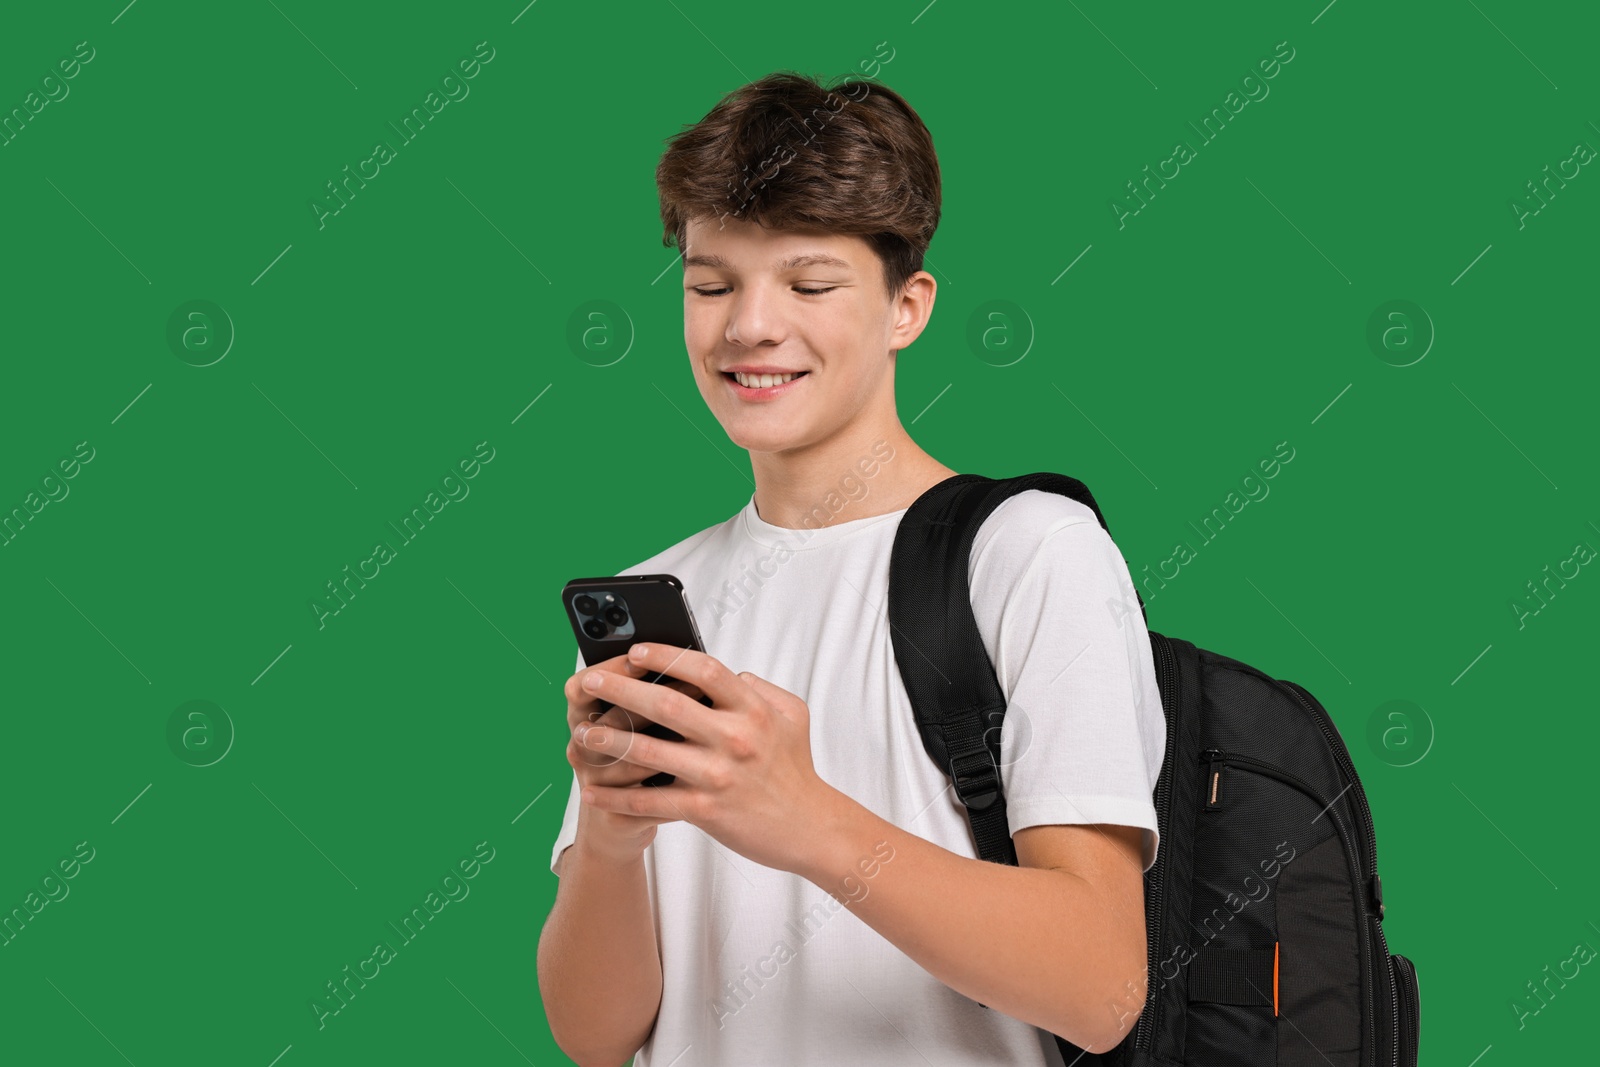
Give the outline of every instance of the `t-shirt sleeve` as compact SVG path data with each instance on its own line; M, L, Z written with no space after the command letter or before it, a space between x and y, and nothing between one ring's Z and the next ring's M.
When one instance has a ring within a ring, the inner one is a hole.
M1008 704L1001 735L1002 775L1010 831L1046 824L1113 824L1143 828L1142 869L1152 866L1160 840L1152 794L1164 755L1166 728L1148 635L1129 573L1118 548L1087 507L1053 493L1029 491L1008 499L993 512L975 540L969 571L975 617Z
M578 816L580 807L579 785L576 773L569 768L570 780L569 793L561 827L554 844L551 856L551 870L555 874L555 865L562 851L575 841ZM574 673L582 669L584 664L581 652L577 656Z

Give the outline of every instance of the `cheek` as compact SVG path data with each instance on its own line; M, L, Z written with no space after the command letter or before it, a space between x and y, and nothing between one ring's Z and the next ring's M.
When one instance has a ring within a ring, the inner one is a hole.
M686 347L692 354L702 354L714 349L723 336L723 328L717 316L706 309L698 308L691 304L686 304L684 311L684 334Z

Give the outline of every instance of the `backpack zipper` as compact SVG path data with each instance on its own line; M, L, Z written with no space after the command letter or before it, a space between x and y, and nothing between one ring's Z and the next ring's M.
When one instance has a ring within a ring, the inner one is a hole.
M1347 749L1325 710L1304 688L1293 682L1281 681L1282 685L1288 688L1313 716L1332 750L1341 769L1352 783L1357 801L1357 811L1361 818L1367 849L1369 879L1377 877L1377 863L1375 833L1369 805ZM1371 894L1374 887L1368 884L1364 889ZM1382 913L1381 907L1378 913L1381 919ZM1378 899L1381 904L1381 889Z
M1302 779L1270 763L1252 757L1215 748L1206 748L1199 757L1219 769L1230 762L1282 781L1319 803L1333 822L1344 846L1347 859L1356 873L1358 884L1363 884L1360 855L1332 801L1325 801L1317 791ZM1373 970L1370 938L1366 929L1368 910L1365 903L1358 898L1355 902L1358 921L1364 999L1370 1009L1376 994L1377 978ZM1372 1010L1363 1013L1367 1016L1368 1046L1373 1050L1373 1063L1377 1060L1376 1037ZM1398 1037L1398 1008L1395 998L1391 996L1391 1004L1396 1023L1394 1035ZM1394 1043L1394 1061L1398 1061L1399 1045ZM1387 947L1384 943L1384 954L1388 957ZM1382 938L1381 924L1378 931Z
M1399 988L1402 983L1407 987L1405 1022L1411 1048L1403 1050L1409 1053L1404 1062L1404 1067L1416 1067L1417 1058L1415 1051L1419 1034L1420 998L1414 965L1408 958L1398 955L1390 955L1391 970L1396 986L1396 1003L1399 999ZM1396 1065L1401 1065L1400 1053L1402 1049L1397 1032L1396 1049Z
M1160 848L1150 871L1150 899L1147 903L1147 1003L1136 1024L1133 1048L1150 1052L1160 1003L1157 993L1158 958L1164 923L1162 901L1165 894L1166 853L1170 848ZM1172 795L1171 781L1178 729L1169 717L1162 769L1158 776L1155 800L1158 827L1168 827ZM1158 681L1167 681L1160 691L1171 693L1175 716L1181 713L1178 673L1173 649L1165 635L1151 633L1151 646L1159 672Z
M1382 923L1384 912L1381 894L1381 880L1377 872L1376 837L1369 804L1346 747L1326 711L1310 693L1296 683L1275 679L1292 692L1316 720L1343 771L1352 783L1357 800L1357 814L1361 818L1369 862L1367 891L1377 904L1376 925L1379 945L1386 960L1391 957ZM1394 1067L1399 1067L1400 1057L1398 991L1391 977L1390 988Z
M1390 1002L1391 1006L1393 1047L1392 1064L1396 1067L1400 1066L1400 1030L1399 993L1393 978L1394 957L1389 951L1380 920L1376 925L1379 939L1379 946L1388 963L1391 976L1390 989ZM1372 995L1376 996L1376 981ZM1374 1060L1376 1061L1377 1053L1374 1049Z

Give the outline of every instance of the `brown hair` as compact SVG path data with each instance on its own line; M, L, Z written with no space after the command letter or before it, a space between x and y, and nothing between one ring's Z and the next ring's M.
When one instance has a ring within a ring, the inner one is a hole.
M717 220L729 216L777 229L812 230L863 237L882 261L886 289L893 298L918 270L939 221L941 197L939 167L930 132L904 98L875 80L853 77L830 90L808 76L781 70L728 93L697 123L672 136L655 172L666 246L684 249L690 218Z

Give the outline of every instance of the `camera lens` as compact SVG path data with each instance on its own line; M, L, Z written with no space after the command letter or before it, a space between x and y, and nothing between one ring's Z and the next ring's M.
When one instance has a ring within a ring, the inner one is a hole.
M595 619L590 619L585 621L582 625L584 632L590 637L598 640L604 638L607 634L607 628L605 624Z
M620 605L611 605L605 609L603 616L606 621L614 626L621 626L628 621L628 616L626 611Z
M586 594L581 594L575 600L575 606L580 613L587 615L593 615L597 613L598 609L598 605L595 599L591 596Z

